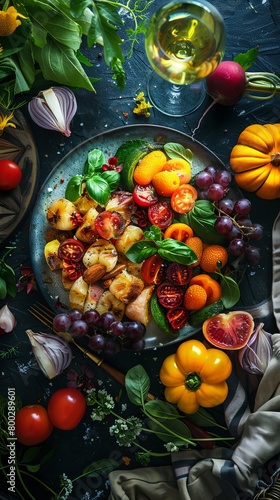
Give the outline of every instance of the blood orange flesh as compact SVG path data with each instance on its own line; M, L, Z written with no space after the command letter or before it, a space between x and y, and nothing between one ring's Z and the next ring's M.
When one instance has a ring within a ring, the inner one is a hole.
M235 350L240 349L245 346L254 330L254 324L253 317L248 313L244 311L233 311L228 313L220 313L208 319L203 323L202 330L205 337L209 342L216 347L227 350Z

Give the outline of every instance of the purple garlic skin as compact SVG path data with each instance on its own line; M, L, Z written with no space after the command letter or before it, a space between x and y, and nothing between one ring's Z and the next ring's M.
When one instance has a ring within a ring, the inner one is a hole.
M263 328L265 323L260 323L255 329L250 338L247 344L239 351L238 356L239 362L243 369L252 374L262 375L265 371L270 360L271 360L273 353L272 338L272 334L267 332Z
M0 335L11 332L13 331L17 323L15 317L6 304L0 310Z

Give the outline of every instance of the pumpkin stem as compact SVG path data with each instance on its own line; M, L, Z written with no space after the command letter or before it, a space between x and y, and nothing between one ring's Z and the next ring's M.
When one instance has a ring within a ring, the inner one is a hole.
M277 152L272 155L271 156L271 163L275 166L280 166L280 152Z

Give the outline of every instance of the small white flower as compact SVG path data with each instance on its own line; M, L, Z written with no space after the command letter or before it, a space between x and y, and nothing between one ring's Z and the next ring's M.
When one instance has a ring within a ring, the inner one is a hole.
M164 445L164 446L168 452L175 452L179 451L179 448L174 443L170 442L165 444Z

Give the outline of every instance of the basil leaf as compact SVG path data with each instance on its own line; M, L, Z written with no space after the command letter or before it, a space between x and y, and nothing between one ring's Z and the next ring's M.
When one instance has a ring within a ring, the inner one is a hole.
M5 280L0 276L0 299L5 299L5 298L7 294L7 288Z
M179 417L180 417L180 415L175 406L171 405L171 404L161 400L157 399L156 400L152 400L145 403L145 410L152 416L164 419L175 419Z
M240 290L238 285L235 280L230 277L231 276L226 276L222 274L218 274L221 278L221 282L222 294L221 299L225 308L229 309L235 305L238 301L240 298Z
M120 182L120 173L114 170L109 170L111 171L105 171L100 174L100 175L108 184L110 188L111 193L112 192L116 191L119 186Z
M161 242L163 238L162 237L162 232L158 226L157 226L154 225L150 227L149 231L145 231L144 233L144 237L149 240L149 239L154 241L157 242Z
M127 373L125 377L125 385L128 397L132 403L139 406L143 406L146 399L148 395L150 387L150 380L148 375L142 365L137 365L130 369Z
M89 196L101 206L105 206L110 198L110 193L111 195L109 184L99 175L94 175L86 180L86 189Z
M87 175L91 175L95 172L97 171L101 171L102 167L102 166L105 162L105 156L104 154L101 150L97 149L93 149L95 150L91 150L88 154L87 161L85 164L84 169L84 173Z
M190 164L193 160L193 156L194 156L191 150L189 149L184 148L184 146L178 143L167 143L164 145L164 149L167 155L171 158L182 158L189 162Z
M186 440L191 440L192 438L190 431L186 425L182 422L177 419L175 420L163 420L159 423L152 421L148 421L148 425L150 429L151 429L156 433L157 437L166 443L171 442L178 446L186 445ZM162 423L165 427L165 429L159 424ZM176 436L171 433L178 434Z
M167 238L162 241L159 249L158 250L159 255L163 258L170 261L179 263L185 265L189 265L194 263L198 260L197 256L193 250L184 243L180 241L175 240L171 238Z
M73 202L74 202L81 196L82 192L82 188L83 176L81 175L74 175L70 180L67 185L65 192L65 198Z
M87 476L88 477L98 478L106 476L107 477L109 473L113 470L118 468L120 464L116 461L112 459L101 459L101 460L94 462L89 465L83 470L83 474Z
M1 276L4 279L6 283L6 288L7 292L10 296L15 297L17 292L16 285L16 279L14 270L7 264L4 262L2 267Z
M224 236L216 232L214 225L217 218L216 214L215 214L213 205L210 201L204 200L197 200L192 210L187 213L182 215L179 217L180 221L185 223L191 226L194 231L204 242L214 244L223 244L225 240Z
M135 263L140 263L142 262L149 257L157 253L158 249L158 248L154 242L150 240L146 241L141 240L132 245L126 253L126 257L130 260Z

